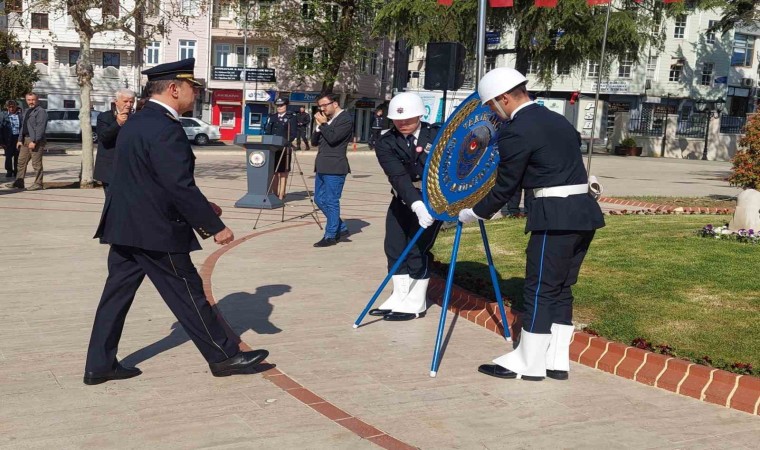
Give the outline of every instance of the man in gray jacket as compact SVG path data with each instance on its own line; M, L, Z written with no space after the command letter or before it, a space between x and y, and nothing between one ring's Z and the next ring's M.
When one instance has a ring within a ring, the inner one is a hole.
M24 189L24 180L28 163L31 159L33 169L35 170L35 179L33 185L26 190L36 190L43 189L43 168L42 159L46 142L45 134L47 123L47 112L39 104L38 94L32 92L27 94L25 98L28 108L24 115L22 123L22 129L16 146L20 149L18 171L16 180L5 187Z

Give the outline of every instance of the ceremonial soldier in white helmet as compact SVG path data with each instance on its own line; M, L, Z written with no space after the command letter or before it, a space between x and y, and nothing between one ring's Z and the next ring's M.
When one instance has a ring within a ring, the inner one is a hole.
M393 282L393 293L379 308L369 311L372 316L383 316L383 320L394 321L412 320L423 315L427 308L426 294L429 281L432 258L430 251L442 223L433 219L422 200L421 186L425 163L438 129L420 120L426 112L422 99L416 94L405 92L397 95L389 102L388 117L393 123L393 128L381 136L376 145L375 151L379 162L390 182L393 196L387 214L384 247L390 270L421 226L426 229L392 278Z
M526 231L531 233L526 253L526 270L521 337L515 350L479 367L480 372L500 378L518 378L535 381L548 377L561 380L568 380L569 362L569 346L573 335L572 314L573 297L571 287L576 283L580 268L596 230L605 225L600 207L589 193L588 178L580 152L580 134L564 117L530 100L526 88L527 80L520 72L509 68L497 68L487 73L479 82L478 91L481 101L508 123L500 127L498 141L500 160L495 187L471 209L461 210L459 220L464 223L490 218L503 207L520 186L532 190L534 197L528 206Z

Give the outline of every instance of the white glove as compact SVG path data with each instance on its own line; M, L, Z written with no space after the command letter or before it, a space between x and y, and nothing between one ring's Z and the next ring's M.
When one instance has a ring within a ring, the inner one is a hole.
M421 228L426 228L430 226L434 223L434 218L431 216L423 202L418 200L412 203L411 208L413 212L417 215L419 224Z
M601 196L603 192L603 187L598 180L596 176L589 176L589 193L594 199L598 201Z
M473 209L469 208L464 209L460 210L458 220L464 224L472 222L479 220L485 220L474 213Z

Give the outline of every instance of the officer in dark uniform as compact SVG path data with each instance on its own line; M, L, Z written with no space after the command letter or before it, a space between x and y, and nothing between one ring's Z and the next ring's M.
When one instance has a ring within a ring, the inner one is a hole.
M387 128L386 123L386 118L384 117L382 108L377 108L377 109L371 123L371 131L370 138L368 144L370 150L374 150L375 147L380 138L382 131Z
M156 66L143 72L148 78L148 89L151 98L121 129L116 142L113 177L96 235L102 243L110 244L108 263L109 273L96 314L89 345L83 383L90 385L141 375L141 370L120 365L117 359L118 346L126 316L137 290L147 275L209 365L213 376L225 376L245 372L266 358L268 351L241 352L236 341L229 338L204 294L202 281L191 260L189 252L201 248L193 230L205 239L213 236L216 243L223 245L235 239L233 233L220 219L221 209L207 200L197 187L194 178L194 156L189 142L179 121L179 115L192 110L200 83L193 78L194 58Z
M564 380L568 378L570 342L574 331L572 323L572 286L576 283L580 268L596 230L605 225L600 207L589 193L588 178L579 150L581 136L564 117L531 101L528 96L525 77L514 69L498 68L487 73L477 86L481 101L508 123L500 128L498 141L500 157L496 185L474 208L460 211L459 220L464 223L492 217L521 186L533 190L533 198L527 206L528 213L526 231L531 233L526 253L526 276L524 288L525 312L521 315L522 329L519 343L515 350L479 368L479 372L502 378L519 378L536 381L547 377Z
M286 143L284 148L275 152L274 156L276 164L271 191L277 194L279 198L284 199L288 174L291 170L292 149L293 141L297 136L298 126L295 114L286 110L290 101L283 98L278 98L275 102L276 110L276 114L271 116L265 128L265 134L279 136L283 137Z
M392 277L393 283L393 294L378 308L370 311L370 315L383 316L384 320L395 321L410 320L421 316L427 309L426 291L429 281L432 258L430 251L442 223L431 216L422 200L421 182L428 153L439 128L420 121L426 112L423 102L417 94L406 92L397 95L390 101L388 117L393 121L393 129L380 137L375 149L377 158L391 184L393 196L386 218L386 232L384 246L390 270L421 226L426 229L409 253L406 260Z
M310 150L309 127L311 123L311 117L309 113L307 113L304 106L301 106L298 114L296 114L297 130L297 149L301 151L301 141L303 140L305 146L305 150Z

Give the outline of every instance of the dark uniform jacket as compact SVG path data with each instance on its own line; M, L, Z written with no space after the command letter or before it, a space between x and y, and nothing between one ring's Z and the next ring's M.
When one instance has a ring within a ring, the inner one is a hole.
M281 118L276 114L270 115L270 119L265 128L265 134L279 136L283 137L289 145L297 137L297 123L295 115L290 112L286 112Z
M564 117L537 104L532 104L518 111L514 119L500 128L498 145L500 157L496 186L472 209L479 217L489 218L502 208L517 189L521 186L526 189L571 185L586 184L588 179L580 151L580 135ZM580 194L562 198L558 197L536 198L529 204L526 231L551 230L566 230L570 231L593 230L605 226L601 208L589 194Z
M297 126L301 128L308 128L308 127L311 122L311 117L309 113L305 112L302 113L300 112L296 114L296 118Z
M405 137L394 128L380 137L376 145L375 152L381 167L387 176L392 187L394 195L400 198L405 204L410 206L414 202L422 199L421 190L414 185L422 180L425 165L428 155L424 150L432 143L438 131L439 127L434 127L422 121L419 135L413 148L409 149ZM422 147L422 152L416 152L416 147Z
M110 194L107 198L95 237L99 237L102 243L117 244L155 251L184 253L202 248L194 234L194 228L204 240L221 231L225 227L195 183L194 176L194 155L182 126L166 108L154 102L149 101L125 123L118 135L116 146L116 154Z
M372 119L371 125L371 129L374 130L380 130L385 129L387 128L386 124L386 120L384 116L380 116L374 115Z
M312 145L318 146L318 153L315 162L315 172L323 174L342 175L350 173L350 168L347 157L347 147L353 136L354 123L352 117L347 111L344 110L334 118L331 124L325 123L319 126L319 130L312 135Z
M117 137L121 127L116 120L116 117L112 111L106 111L98 114L97 121L96 132L98 140L97 154L94 171L94 179L106 183L111 183L113 171L113 163Z

